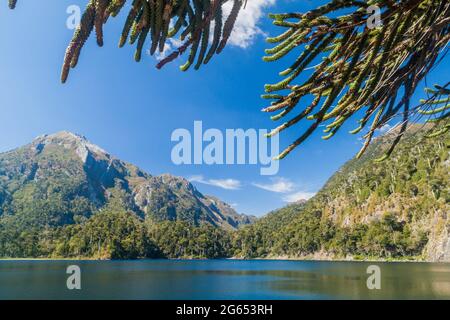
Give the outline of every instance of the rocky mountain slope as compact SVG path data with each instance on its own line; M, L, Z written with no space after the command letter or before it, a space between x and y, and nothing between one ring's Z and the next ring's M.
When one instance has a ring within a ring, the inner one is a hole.
M254 218L238 214L229 205L214 197L203 195L186 179L169 175L153 176L133 165L115 158L99 147L91 143L84 137L68 132L60 132L55 134L40 136L27 145L0 155L0 222L15 225L19 228L45 228L82 223L95 213L113 201L116 207L132 212L138 217L147 221L184 221L196 226L205 224L230 230L252 222Z
M352 159L333 175L319 193L305 204L292 205L274 212L254 224L239 231L237 255L251 257L295 257L327 259L349 259L353 258L400 259L406 258L433 261L450 261L450 133L433 139L425 138L429 128L417 125L411 128L389 159L379 163L374 161L381 156L395 136L393 132L377 138L361 159Z
M382 162L376 162L395 137L392 133L377 138L361 159L352 159L333 175L317 195L304 203L296 203L275 211L247 226L241 226L253 222L253 218L237 214L231 207L216 198L201 194L187 180L169 175L153 176L128 163L118 160L82 137L66 132L39 137L30 144L0 155L0 257L54 257L118 259L166 257L171 258L217 258L221 257L335 259L404 259L434 261L450 261L450 133L431 139L426 138L428 127L416 126L409 130L390 158Z

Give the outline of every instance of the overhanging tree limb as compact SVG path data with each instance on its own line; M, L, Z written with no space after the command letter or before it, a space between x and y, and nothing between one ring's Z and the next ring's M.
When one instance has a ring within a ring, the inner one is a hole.
M281 35L268 39L268 42L277 44L274 48L266 50L267 56L263 59L269 62L278 60L299 49L299 56L290 67L279 74L285 79L275 84L266 85L267 94L262 97L272 100L272 104L262 110L266 112L279 112L272 119L277 120L284 118L298 110L296 114L272 131L268 136L272 136L307 119L313 122L305 132L279 155L279 159L283 158L304 141L320 126L325 126L323 139L330 139L353 115L362 115L357 128L350 132L354 134L360 132L372 121L365 136L366 141L357 156L360 157L370 143L376 130L382 128L394 115L403 114L402 127L394 143L394 147L404 133L409 117L417 111L409 107L411 97L420 81L426 76L448 44L450 36L450 2L438 0L409 0L397 1L375 0L368 1L334 0L325 5L306 13L271 14L274 24L285 29ZM371 14L368 9L373 4L380 8L382 25L373 27L368 25ZM314 103L302 108L300 101L311 95ZM336 14L344 8L353 11L349 14L341 15ZM308 76L308 69L314 64L313 70ZM295 83L300 78L305 76L306 80Z
M266 112L277 112L271 119L278 120L294 115L270 132L270 137L291 127L312 121L304 133L277 157L283 158L309 137L320 127L325 126L323 139L330 139L354 116L360 116L359 125L350 133L355 134L367 128L364 145L357 156L361 156L372 140L375 132L396 116L402 116L401 127L392 147L387 151L387 157L402 136L411 117L427 116L431 122L448 121L448 84L427 90L433 95L416 108L410 108L410 99L420 82L445 55L450 38L450 1L434 0L334 0L307 13L272 14L273 24L285 29L281 35L267 39L276 46L266 50L265 62L277 61L299 49L298 57L279 75L285 78L276 84L266 85L264 98L272 100L271 105L262 110ZM179 68L185 72L193 65L197 69L223 50L230 36L239 13L247 0L129 0L131 5L119 42L120 48L128 41L136 46L135 60L140 61L146 40L150 39L150 54L163 51L170 38L177 37L184 43L156 65L160 68L190 49L187 62ZM98 45L103 46L103 26L110 17L115 17L126 4L128 0L89 0L80 23L67 49L61 76L62 83L66 81L70 70L76 66L82 48L94 29ZM382 25L373 27L367 25L373 12L368 10L372 5L379 8ZM223 15L223 7L226 2L233 2L231 12L226 19ZM449 129L449 124L444 124L443 128L431 134L431 138ZM313 100L302 108L300 103L308 96ZM9 8L15 8L17 0L9 0ZM350 13L339 15L339 11L344 9ZM306 80L302 82L298 80L304 76Z
M185 43L157 65L158 69L176 58L190 47L190 52L186 63L179 68L183 71L187 71L196 60L195 69L208 62L215 53L220 53L226 44L240 10L245 1L241 0L133 0L125 23L119 43L119 47L123 46L128 39L131 45L136 44L135 60L140 61L144 45L147 39L151 39L150 54L154 55L156 51L163 52L169 39L177 36ZM97 37L97 42L100 47L103 43L103 24L107 22L110 16L115 17L126 4L127 0L90 0L83 14L80 25L75 32L74 36L66 52L61 78L63 84L67 79L70 69L76 66L81 49L93 30L95 30ZM225 23L223 23L222 8L227 1L234 1L233 8ZM212 44L209 43L209 34L213 23L214 29Z

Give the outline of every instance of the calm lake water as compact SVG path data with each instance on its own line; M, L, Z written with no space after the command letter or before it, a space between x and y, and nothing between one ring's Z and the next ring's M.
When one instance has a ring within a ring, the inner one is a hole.
M252 261L232 260L195 261L177 260L140 260L138 261L0 261L0 299L361 299L450 299L450 264L426 263L379 263L345 262L288 261L256 260ZM81 267L81 290L68 290L66 286L67 275L66 268L73 263ZM366 271L370 264L377 264L381 270L381 290L371 290L367 288L366 281L369 276Z

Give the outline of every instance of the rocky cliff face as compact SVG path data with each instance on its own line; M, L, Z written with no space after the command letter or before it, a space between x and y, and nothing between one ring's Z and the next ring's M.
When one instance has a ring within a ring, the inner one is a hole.
M430 222L432 227L430 232L430 236L424 253L428 261L435 261L450 262L450 216L447 212L447 218L445 222L443 222L443 219L437 215L434 216ZM436 229L435 226L439 226Z
M170 220L177 220L192 221L197 225L203 222L228 229L235 229L242 225L251 223L254 219L253 217L237 214L235 210L229 205L215 197L204 195L197 190L188 180L168 174L164 174L146 179L138 183L133 183L133 194L135 201L139 208L151 218L157 221Z
M54 226L75 223L82 221L112 201L142 218L156 221L169 220L180 220L187 221L195 225L206 224L233 230L243 224L250 223L252 219L237 214L231 207L216 198L203 195L186 179L169 175L153 176L128 163L114 157L101 148L89 142L85 137L64 131L55 134L40 136L27 145L12 151L0 154L0 216L3 220L14 221L19 224Z
M359 224L369 224L378 222L387 214L394 216L399 223L409 230L408 238L412 238L420 234L427 238L420 257L429 261L450 261L450 150L449 134L433 139L426 138L429 128L418 125L411 128L391 158L381 163L374 162L392 141L394 133L379 137L364 157L358 160L354 159L349 162L336 174L329 181L316 200L320 204L327 202L323 211L327 215L340 226L349 227Z
M261 228L265 230L261 236L267 245L262 245L259 251L263 255L305 257L315 257L319 254L326 258L345 258L360 257L384 259L412 259L432 261L450 261L450 133L431 139L427 138L429 128L418 125L409 130L389 159L379 163L373 160L381 157L394 138L395 134L388 134L377 138L361 159L352 159L333 175L317 195L300 208L288 207L277 211L270 216L270 221L289 218L290 222L276 227L270 227L269 218L260 219L250 230L257 234ZM265 241L264 236L267 231L270 235ZM243 253L250 255L256 255L251 251Z

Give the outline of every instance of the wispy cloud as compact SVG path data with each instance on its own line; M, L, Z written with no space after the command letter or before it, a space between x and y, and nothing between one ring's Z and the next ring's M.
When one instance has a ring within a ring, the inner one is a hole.
M223 188L223 189L234 190L240 189L241 185L241 183L239 180L231 179L210 179L209 182L212 185Z
M264 9L274 4L276 0L252 0L247 2L246 7L241 10L236 21L232 32L228 41L228 45L242 48L244 49L249 47L254 41L257 36L265 36L265 34L258 26L259 23L264 16ZM166 57L169 53L183 45L183 41L175 38L170 38L164 46L163 52L157 52L155 56L157 60L161 60ZM228 1L223 5L224 19L225 21L232 9L233 1ZM212 42L213 34L211 31L210 36L210 42ZM150 55L150 50L147 50L147 54ZM211 24L214 25L214 20Z
M375 136L379 136L387 134L393 130L394 130L397 125L398 124L392 125L385 123L382 127L375 130ZM362 132L355 142L358 145L364 144L366 140L365 136L366 136L369 131L367 128L366 130Z
M275 177L271 179L271 183L252 183L252 185L261 189L276 193L283 193L282 200L289 203L296 202L302 200L307 200L313 197L317 193L302 190L293 192L300 187L294 183L287 178L279 177Z
M381 128L377 129L377 133L378 132L381 134L385 133L391 130L392 128L392 126L388 124L384 124Z
M265 16L264 9L274 4L276 0L251 0L247 2L245 9L242 9L239 15L232 33L229 40L229 44L232 45L243 48L249 47L253 42L256 37L265 34L258 26L261 19ZM223 5L225 16L228 16L231 10L234 1L229 1Z
M283 201L288 202L290 203L295 202L302 200L307 200L313 197L316 193L311 192L299 191L297 192L283 196Z
M228 178L230 179L206 179L201 175L194 175L196 176L191 176L188 180L192 182L196 182L208 185L210 185L218 187L229 190L236 190L240 189L242 184L239 180Z
M167 40L168 41L164 44L164 48L162 52L159 52L159 50L156 51L155 56L157 60L161 60L163 59L174 50L182 46L183 45L183 41L180 40L175 38L171 38ZM150 55L150 49L148 49L147 52L148 55Z
M271 178L271 183L264 184L258 183L253 183L253 185L261 189L273 192L280 193L286 193L291 192L294 190L295 184L288 179L280 177L275 177L277 178Z

